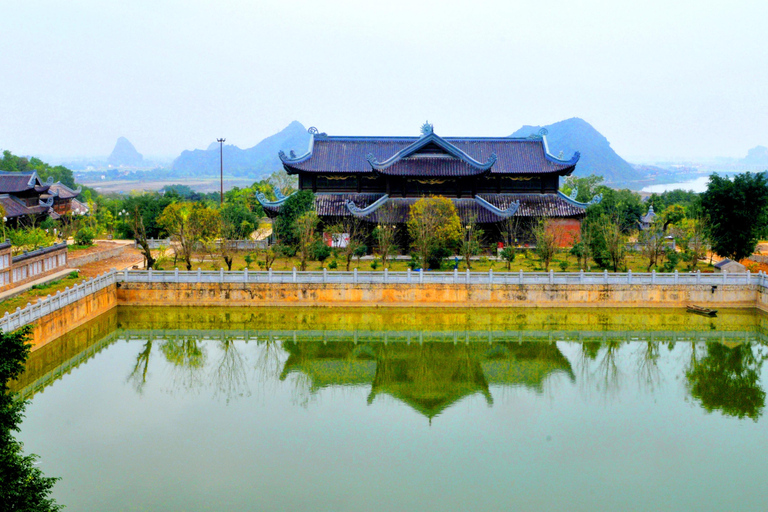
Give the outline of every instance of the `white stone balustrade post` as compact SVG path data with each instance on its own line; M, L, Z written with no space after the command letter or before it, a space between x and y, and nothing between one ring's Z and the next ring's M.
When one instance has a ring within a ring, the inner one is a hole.
M679 270L675 269L674 274L674 284L677 285L679 281L678 271Z
M723 275L722 284L726 285L727 275L727 271L725 270L723 270L722 275Z
M244 283L248 283L249 281L249 271L247 267L245 267L243 273L243 281Z
M455 267L453 272L454 276L454 284L458 283L458 269L456 268Z
M410 284L411 284L412 280L411 282L412 277L411 275L412 271L411 268L408 268L407 271L407 283Z
M179 281L179 270L177 266L174 270L174 279L177 284Z
M655 284L656 280L656 270L654 269L652 270L651 279L651 284Z
M386 267L383 272L383 277L384 283L388 283L388 270Z
M750 270L747 270L746 273L746 284L749 285L750 285L750 280L751 274Z
M489 269L489 277L488 275L489 281L489 285L492 285L493 283L493 268Z
M295 284L297 281L297 272L296 267L293 267L292 270L292 279Z
M471 281L471 277L470 270L468 267L466 270L466 284L469 285Z
M521 268L519 271L519 284L522 285L523 283L523 271Z
M324 284L328 282L327 281L328 271L326 267L323 267L323 282Z
M422 267L420 270L419 268L419 284L423 284L424 270Z
M353 282L354 284L358 284L358 270L359 269L355 268L353 270Z
M271 284L273 281L273 271L271 266L268 270L268 282ZM294 269L294 282L295 280L295 267Z
M220 269L220 282L223 283L224 283L224 270L222 266Z
M198 267L197 272L197 281L199 284L202 280L202 276L201 274L202 272L200 267Z
M696 274L696 284L699 285L701 284L701 274L700 270L697 269Z

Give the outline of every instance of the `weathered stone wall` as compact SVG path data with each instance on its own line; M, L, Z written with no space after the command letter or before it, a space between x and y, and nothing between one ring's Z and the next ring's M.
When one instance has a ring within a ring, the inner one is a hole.
M117 304L116 285L112 285L88 295L74 303L65 306L33 322L33 350L71 331L81 325L114 308Z
M83 265L103 260L121 256L125 250L126 245L118 245L112 248L80 256L70 256L67 265L70 268L77 268Z
M393 306L422 307L683 307L690 303L721 308L730 307L755 307L757 286L729 285L718 286L714 291L711 286L637 285L489 285L437 284L408 285L404 284L336 284L178 283L119 283L117 291L118 302L122 305L162 306L167 305L200 306L358 306L372 307Z

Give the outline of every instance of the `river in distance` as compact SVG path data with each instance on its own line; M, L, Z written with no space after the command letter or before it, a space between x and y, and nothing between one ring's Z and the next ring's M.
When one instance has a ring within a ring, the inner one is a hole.
M72 511L206 511L210 510L309 511L543 511L765 510L768 499L768 430L764 419L768 317L753 311L721 311L717 318L700 317L677 310L364 309L118 308L34 351L15 389L31 401L19 436L28 452L39 453L44 474L61 477L53 496Z

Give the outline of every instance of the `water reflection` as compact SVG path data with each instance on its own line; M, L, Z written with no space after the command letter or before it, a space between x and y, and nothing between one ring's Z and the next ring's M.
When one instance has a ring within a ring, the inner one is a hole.
M135 356L123 375L139 395L154 384L171 393L210 391L213 397L228 402L285 382L291 384L295 403L306 405L325 388L366 387L368 405L385 395L432 419L467 397L478 396L491 407L494 403L494 388L519 388L542 394L550 381L574 383L613 398L631 384L650 394L671 382L684 381L687 394L705 410L741 419L758 420L765 406L765 393L760 378L767 351L763 315L734 314L722 320L725 328L712 330L712 321L663 313L661 320L645 313L648 324L666 321L677 330L648 330L622 329L622 324L636 328L641 319L623 312L617 316L603 312L591 317L585 313L513 313L482 312L482 323L470 313L448 313L438 318L411 313L387 313L381 318L359 316L359 312L350 313L364 328L330 328L350 325L349 319L336 315L331 326L313 311L295 314L293 329L285 316L276 317L265 329L244 328L254 313L233 311L222 317L213 315L191 325L188 310L164 316L163 329L147 328L147 313L139 313L139 328L130 328L136 310L104 316L101 322L62 341L58 351L52 346L33 353L24 379L17 387L28 397L56 380L50 376L70 370L116 340L123 340L135 347ZM564 318L587 328L562 330ZM392 319L401 330L382 328ZM221 321L240 328L222 330ZM62 358L52 371L54 353ZM46 365L35 359L44 355ZM35 374L36 368L47 373Z
M706 343L706 355L700 358L692 356L690 367L686 370L685 375L691 395L698 400L703 408L710 412L717 410L726 415L742 418L747 417L756 421L761 415L765 404L765 392L759 382L762 365L766 358L765 346L753 346L749 344L741 344L733 346L715 343Z

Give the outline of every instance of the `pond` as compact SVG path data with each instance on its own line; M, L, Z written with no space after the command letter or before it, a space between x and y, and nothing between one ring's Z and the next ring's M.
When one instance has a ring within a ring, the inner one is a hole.
M768 497L764 478L768 471L768 433L763 416L767 381L762 369L768 354L767 316L751 311L724 311L714 320L674 310L625 311L577 310L477 310L162 308L118 308L32 353L27 372L14 387L31 400L20 436L27 451L39 454L45 475L61 477L53 493L71 511L287 510L332 511L448 510L467 511L530 510L764 510Z

